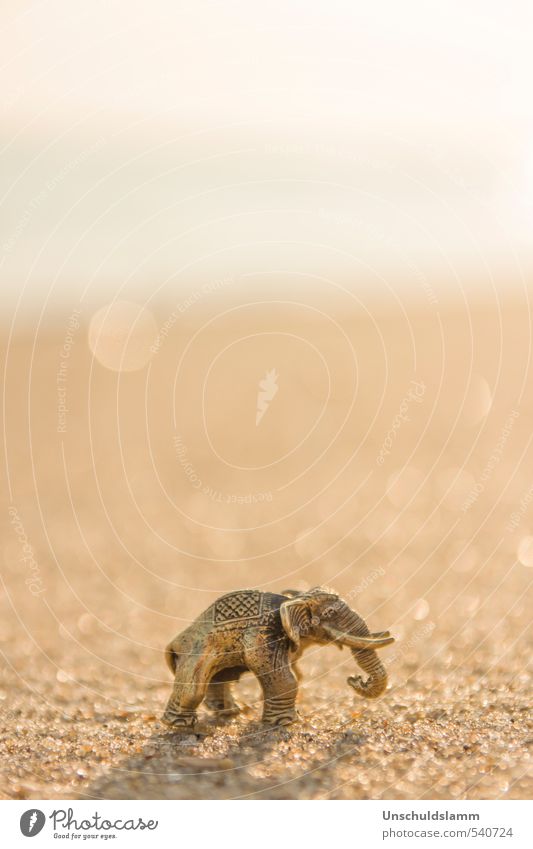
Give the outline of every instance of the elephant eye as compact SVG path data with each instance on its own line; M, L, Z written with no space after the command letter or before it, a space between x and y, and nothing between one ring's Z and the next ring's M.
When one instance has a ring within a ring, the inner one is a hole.
M322 618L326 619L331 618L331 617L334 613L334 611L333 607L326 607L322 613Z

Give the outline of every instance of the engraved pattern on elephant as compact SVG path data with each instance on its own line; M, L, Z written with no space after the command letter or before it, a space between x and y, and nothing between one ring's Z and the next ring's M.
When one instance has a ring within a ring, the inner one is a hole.
M243 591L224 596L217 600L214 607L214 623L216 625L256 618L261 615L262 611L263 593L256 591Z

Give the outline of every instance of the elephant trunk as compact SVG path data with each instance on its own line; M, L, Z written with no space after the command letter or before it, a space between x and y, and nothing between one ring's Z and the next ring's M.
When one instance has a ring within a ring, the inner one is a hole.
M357 649L352 647L351 651L356 663L369 675L365 681L360 676L348 678L348 682L362 697L371 699L376 698L383 694L387 686L388 678L386 670L374 649ZM359 615L346 606L346 610L342 613L339 623L342 629L354 637L368 637L370 632L366 623ZM386 642L392 642L391 638Z
M362 650L360 651L352 650L355 659L359 666L368 674L368 678L364 682L360 676L348 678L348 683L362 696L370 699L377 698L382 695L387 686L388 680L386 669L374 650Z

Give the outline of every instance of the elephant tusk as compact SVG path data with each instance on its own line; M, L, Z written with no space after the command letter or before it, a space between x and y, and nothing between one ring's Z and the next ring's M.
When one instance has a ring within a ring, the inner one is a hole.
M394 638L390 636L389 632L380 632L376 634L371 634L367 636L354 636L348 633L341 631L330 625L323 624L323 629L333 640L356 650L373 649L381 648L394 643Z

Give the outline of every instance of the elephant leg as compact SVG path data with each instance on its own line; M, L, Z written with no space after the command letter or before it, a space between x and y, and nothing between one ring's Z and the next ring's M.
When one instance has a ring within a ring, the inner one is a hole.
M303 652L300 647L297 652L292 652L289 656L289 660L292 671L297 680L298 684L301 682L303 676L300 669L297 664L298 661L301 657Z
M231 691L231 683L236 678L231 678L224 674L226 670L213 676L207 688L205 699L206 708L223 716L235 716L240 712L240 708L233 698Z
M163 716L163 720L173 726L179 726L192 727L197 720L196 709L203 699L206 693L209 677L209 669L206 661L198 661L197 657L188 657L177 660L175 671L175 681L173 690Z
M287 664L286 666L266 671L262 670L255 672L262 687L264 702L262 721L269 724L279 726L288 725L297 719L295 705L298 687L298 683L291 666Z
M294 675L299 685L303 677L301 671L295 662L291 662L291 668Z

